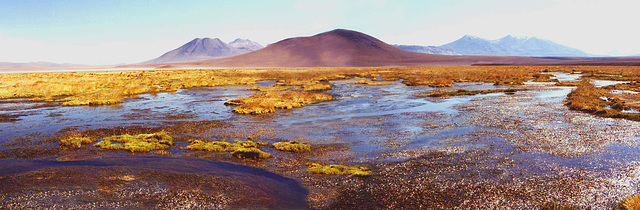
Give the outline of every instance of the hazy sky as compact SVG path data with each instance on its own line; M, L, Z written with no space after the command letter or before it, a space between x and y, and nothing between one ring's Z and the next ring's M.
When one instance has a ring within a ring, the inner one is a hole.
M267 1L262 0L248 1L241 0L197 1L83 0L0 0L0 62L20 62L47 61L61 63L96 64L137 63L157 57L197 37L217 37L228 43L239 37L253 40L265 45L288 37L308 36L338 28L351 29L371 35L391 44L440 45L456 40L466 34L492 39L497 39L507 35L540 37L594 54L603 54L616 51L622 54L640 54L640 30L638 26L640 1L634 0L481 0L474 1L450 0L421 0L393 1L389 0Z

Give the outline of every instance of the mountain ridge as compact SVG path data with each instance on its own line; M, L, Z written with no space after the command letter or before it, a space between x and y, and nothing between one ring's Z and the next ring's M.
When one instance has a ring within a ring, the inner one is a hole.
M519 62L536 62L543 59L520 57L465 56L443 55L429 54L406 51L388 44L372 36L360 32L343 29L338 29L306 37L296 37L284 39L259 50L230 57L191 62L173 63L164 65L144 66L137 67L157 67L168 68L191 67L317 67L352 67L385 66L440 65L465 65L499 63L503 65Z
M226 43L217 38L203 37L205 38L196 38L177 48L161 55L160 57L143 62L140 64L155 64L164 63L187 62L227 57L254 51L263 47L259 44L247 39L242 39L238 38L230 43Z
M535 37L517 37L510 35L504 37L496 40L490 40L469 35L466 35L457 40L438 47L450 50L461 55L476 55L499 56L516 56L539 57L590 57L591 55L580 50L556 43L552 41Z

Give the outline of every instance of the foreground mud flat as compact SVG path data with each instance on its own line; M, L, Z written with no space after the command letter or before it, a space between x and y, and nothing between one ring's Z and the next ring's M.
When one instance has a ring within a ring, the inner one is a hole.
M124 100L119 106L90 107L86 106L64 107L54 102L35 102L17 99L3 99L0 106L8 120L0 122L3 173L0 206L21 208L107 208L112 207L151 208L228 208L232 207L305 208L538 208L548 204L569 205L579 208L615 208L622 199L637 194L640 184L640 154L637 130L640 123L621 119L603 118L570 110L562 103L573 87L558 87L551 83L529 82L519 88L527 88L512 94L496 93L440 98L425 97L420 93L461 89L470 90L504 89L513 87L474 82L455 82L452 87L407 86L396 80L389 85L357 85L359 79L329 81L333 89L325 91L336 99L261 116L232 114L233 107L223 105L225 101L253 95L249 85L188 89L170 93L145 94ZM176 143L164 154L101 150L89 145L73 148L59 146L60 137L75 132L98 139L114 135L150 133L164 131L173 137ZM239 159L225 153L184 150L190 139L235 141L248 139L273 143L294 140L311 144L311 152L293 153L263 147L273 157L262 161ZM304 165L310 162L326 164L363 165L372 168L372 176L335 176L311 174ZM257 84L266 88L276 81L264 81ZM569 74L557 74L558 78L577 79Z

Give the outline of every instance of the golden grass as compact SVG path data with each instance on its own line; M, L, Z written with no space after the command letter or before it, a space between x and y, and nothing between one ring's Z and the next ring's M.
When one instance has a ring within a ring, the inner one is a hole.
M618 118L623 118L636 121L640 121L640 114L636 113L626 113L621 111L627 109L624 101L616 97L612 97L612 96L607 89L596 87L587 80L585 80L572 91L568 94L565 103L571 110L575 110L593 114L603 117Z
M553 75L545 74L534 74L533 77L533 82L560 82L556 79L551 79L551 76Z
M240 99L231 100L224 103L227 105L240 105L232 110L234 113L243 114L263 114L275 112L275 109L287 109L298 108L308 104L318 103L324 101L332 100L334 98L330 95L318 93L303 92L299 91L283 92L269 91L271 92L259 92L252 96Z
M222 85L247 84L253 84L260 78L242 73L195 70L178 70L174 71L138 71L63 73L0 74L0 98L31 98L38 101L58 101L70 106L81 105L109 105L121 103L124 98L138 95L142 93L165 92L172 92L180 88L203 87L212 87Z
M303 87L304 91L318 91L329 90L331 89L331 85L329 83L315 82L314 83L304 84Z
M273 145L275 149L283 151L296 152L300 152L309 151L311 150L311 146L308 144L298 142L300 141L293 140L295 141L286 142L282 142L274 143Z
M220 152L230 152L234 156L238 158L249 159L262 160L267 159L271 157L271 155L262 151L257 147L262 146L266 146L270 144L268 142L246 141L236 141L233 143L222 141L218 141L206 142L199 140L190 140L190 144L184 149L191 150L199 151Z
M427 85L437 87L450 86L455 82L487 82L499 85L519 85L526 81L546 81L548 76L540 76L540 72L560 71L565 72L582 72L588 77L601 79L630 80L640 80L640 67L598 66L427 66L425 67L382 67L348 68L270 69L227 69L205 70L166 70L54 73L0 74L0 98L29 98L40 101L58 101L70 106L81 105L109 105L121 103L124 98L133 97L143 93L168 92L195 87L212 87L225 85L252 84L260 80L274 80L281 81L290 86L300 86L306 91L326 90L332 87L325 81L354 77L381 78L386 81L402 80L405 85Z
M624 201L620 202L617 208L617 209L622 210L636 210L640 209L640 194L638 195L636 195L623 200Z
M315 163L307 163L307 170L312 173L330 175L337 175L360 176L367 176L371 175L370 169L364 166L355 166L333 165L323 165Z
M116 150L120 150L120 149L132 152L149 152L155 150L165 150L170 148L173 144L173 138L164 132L160 132L156 133L149 134L127 135L129 134L113 136L104 138L104 140L93 145L102 149ZM115 144L117 143L123 143L121 144Z

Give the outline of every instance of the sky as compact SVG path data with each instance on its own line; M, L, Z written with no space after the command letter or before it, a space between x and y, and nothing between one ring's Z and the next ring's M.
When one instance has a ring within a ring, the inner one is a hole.
M0 0L0 62L31 62L40 61L95 65L108 65L141 62L155 58L198 37L219 38L228 43L237 38L246 38L265 45L290 37L309 36L339 28L354 30L368 34L388 43L433 46L438 46L457 40L466 34L489 39L498 39L507 35L522 36L535 36L598 55L610 54L621 55L640 54L640 30L637 26L640 15L640 1L632 0L408 0L279 0L272 1L256 0L149 1L131 0Z

